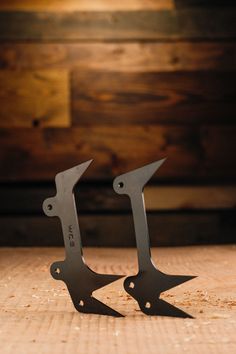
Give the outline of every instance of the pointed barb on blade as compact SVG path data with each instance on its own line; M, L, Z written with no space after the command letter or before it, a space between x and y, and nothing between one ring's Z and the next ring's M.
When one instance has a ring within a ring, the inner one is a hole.
M161 166L165 161L167 159L165 158L163 159L162 159L152 163L140 168L133 171L131 172L133 173L140 176L141 177L142 175L144 185L146 184L153 175Z
M167 302L163 300L158 298L155 302L156 303L150 303L150 307L147 308L144 304L144 307L142 304L140 307L145 314L150 315L154 315L165 316L183 318L193 318L192 316L186 313L180 309Z
M92 296L82 301L78 302L80 303L75 303L74 301L74 305L77 310L78 311L84 313L90 313L94 314L111 316L118 317L124 317L124 316L115 310L106 305Z
M93 161L92 159L66 170L57 174L55 178L55 182L56 184L57 190L60 190L65 183L65 181L68 188L69 189L73 189L76 184L92 162Z
M94 273L94 287L93 291L97 290L110 284L124 277L124 275L118 275L100 274Z
M192 276L176 275L170 275L164 274L163 273L161 282L162 286L161 292L163 292L171 289L182 284L195 278L196 278L196 276Z
M132 191L137 190L142 190L146 184L153 175L160 167L165 161L167 159L165 158L157 161L134 170L121 175L115 178L113 182L113 187L115 191L119 194L128 194Z

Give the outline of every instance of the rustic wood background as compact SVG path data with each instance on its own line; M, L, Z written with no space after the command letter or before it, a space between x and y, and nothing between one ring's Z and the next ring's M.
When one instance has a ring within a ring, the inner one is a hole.
M78 202L84 245L129 246L134 245L134 234L128 201L112 192L112 179L119 174L164 157L168 159L145 191L149 216L150 232L153 245L180 245L206 243L223 243L235 241L236 221L236 127L235 123L236 103L236 1L184 0L79 0L56 1L52 0L1 0L0 11L0 224L1 233L0 245L61 245L62 241L58 220L44 217L41 210L42 201L55 193L53 179L56 173L93 157L94 162L84 176L78 196Z

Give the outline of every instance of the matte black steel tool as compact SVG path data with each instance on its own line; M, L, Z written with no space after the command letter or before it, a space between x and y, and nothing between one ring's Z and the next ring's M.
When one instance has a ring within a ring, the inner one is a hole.
M93 160L89 161L57 174L55 180L57 192L56 196L46 199L43 204L43 210L47 216L59 216L62 226L66 255L65 260L56 262L51 265L51 274L54 279L61 280L66 284L75 308L80 312L123 317L122 315L98 300L92 296L92 292L109 284L124 276L118 275L98 274L91 270L85 263L82 252L82 245L74 194L74 188L80 178Z
M162 164L166 160L163 159L122 175L116 177L113 183L114 190L119 194L124 194L128 195L131 201L137 245L139 271L136 276L127 277L124 282L124 288L138 303L141 311L148 315L157 315L177 317L187 317L191 318L191 316L170 304L160 298L160 294L165 291L194 278L194 276L168 275L163 273L156 268L152 262L150 249L148 228L145 207L143 192L144 187L148 181L155 172Z

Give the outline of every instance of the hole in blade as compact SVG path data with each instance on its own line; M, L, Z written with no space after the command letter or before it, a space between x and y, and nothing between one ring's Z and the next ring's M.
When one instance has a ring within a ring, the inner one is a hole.
M79 306L83 307L84 306L84 302L85 301L81 300L80 299Z
M55 270L55 273L60 274L61 270L60 272L60 268L57 267Z
M119 182L118 185L119 188L123 188L124 187L124 183L123 182Z
M135 286L136 285L132 282L130 282L129 287L130 288L134 288Z
M151 308L151 303L150 302L146 302L145 307L146 308L148 309Z

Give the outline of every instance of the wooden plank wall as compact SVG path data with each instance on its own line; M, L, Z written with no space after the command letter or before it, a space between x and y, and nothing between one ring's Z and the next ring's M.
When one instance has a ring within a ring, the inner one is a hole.
M77 196L84 243L88 245L134 246L134 235L128 200L112 193L112 179L119 174L164 157L168 159L145 192L149 217L152 244L171 245L205 243L221 243L235 241L236 219L236 138L235 114L236 110L236 8L234 1L170 0L130 0L126 1L100 0L69 0L65 1L45 0L2 0L0 4L0 193L2 201L0 208L1 245L52 245L63 244L58 221L44 217L41 210L42 199L55 194L53 179L56 173L93 157L94 162L85 174Z

